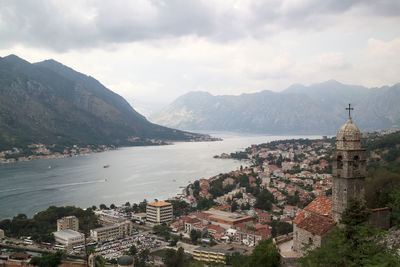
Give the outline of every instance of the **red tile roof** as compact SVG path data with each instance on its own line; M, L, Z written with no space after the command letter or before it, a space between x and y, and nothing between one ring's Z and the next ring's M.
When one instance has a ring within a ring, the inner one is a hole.
M321 236L324 234L335 225L334 221L331 218L313 214L311 214L298 223L297 226L298 227L314 234Z
M327 215L328 217L332 217L332 200L328 199L329 198L318 196L320 197L315 198L312 202L305 207L304 210L309 211L309 212L324 216Z
M269 229L269 225L258 224L253 227L257 230L265 229Z
M211 230L218 232L225 232L225 229L217 225L210 224L212 225L208 225L208 229Z
M305 213L304 211L300 211L299 213L293 221L293 223L297 224L302 221L305 217Z
M194 223L198 223L202 222L200 220L196 218L192 218L187 216L184 217L180 219L185 223L193 224Z

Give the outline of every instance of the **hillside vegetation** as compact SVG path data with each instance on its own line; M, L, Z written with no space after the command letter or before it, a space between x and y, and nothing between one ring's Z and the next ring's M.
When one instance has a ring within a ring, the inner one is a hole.
M75 71L53 60L49 60L32 64L14 55L11 55L0 59L0 151L14 147L25 147L29 144L34 143L70 145L94 145L99 144L120 146L135 143L139 140L157 139L162 140L192 140L201 136L171 129L151 123L144 117L135 111L122 97L106 88L99 82L91 77Z

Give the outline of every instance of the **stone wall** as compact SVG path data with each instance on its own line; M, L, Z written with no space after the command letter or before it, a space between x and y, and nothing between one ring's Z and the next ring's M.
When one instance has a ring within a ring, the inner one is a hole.
M311 244L309 248L313 249L320 246L322 241L322 237L314 234L298 227L295 223L294 225L293 246L293 250L297 252L301 255L304 255L305 253L303 249L305 245L311 243Z
M368 223L373 226L381 229L388 230L390 227L390 217L391 213L390 208L386 207L384 208L379 208L371 210L371 214L369 218Z

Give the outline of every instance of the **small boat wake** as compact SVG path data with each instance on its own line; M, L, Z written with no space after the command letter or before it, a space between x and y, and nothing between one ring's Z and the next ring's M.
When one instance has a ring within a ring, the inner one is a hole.
M0 190L0 193L15 192L11 194L4 194L4 196L0 196L0 200L3 197L7 197L12 196L35 192L53 190L58 190L62 188L79 186L84 185L92 184L101 183L107 182L109 180L106 178L104 179L78 182L61 184L46 185L44 186L29 187L13 188L8 189Z

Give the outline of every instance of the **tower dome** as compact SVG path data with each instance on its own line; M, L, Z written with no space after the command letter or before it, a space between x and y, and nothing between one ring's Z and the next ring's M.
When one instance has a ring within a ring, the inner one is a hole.
M349 118L345 124L339 128L336 139L337 145L337 149L355 150L360 149L361 149L361 133L357 126L353 123L351 117L349 117Z
M124 255L118 258L118 266L121 267L133 267L133 262L134 262L132 257L127 255Z

